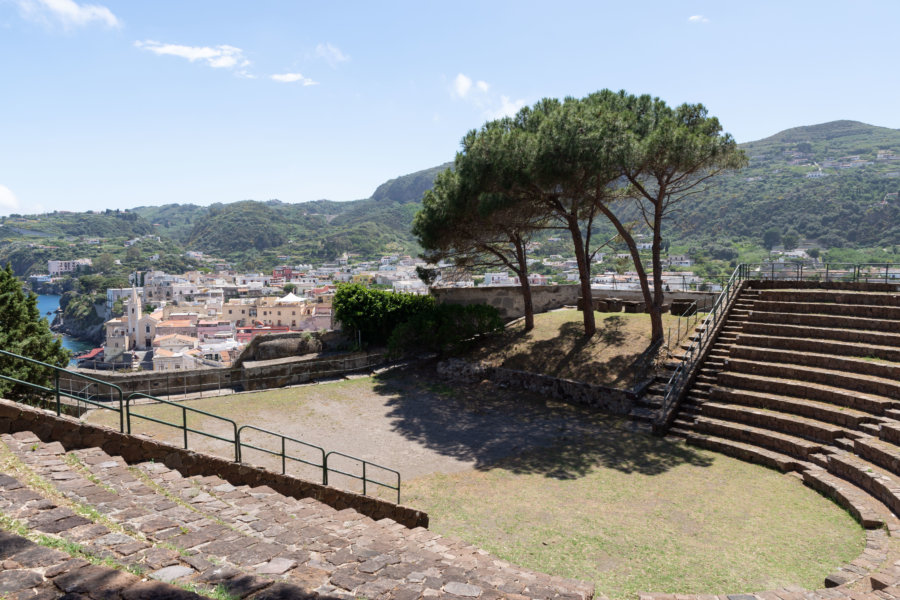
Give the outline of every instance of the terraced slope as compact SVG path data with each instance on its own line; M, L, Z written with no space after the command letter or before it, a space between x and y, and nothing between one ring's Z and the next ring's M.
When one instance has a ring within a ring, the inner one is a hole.
M377 522L350 509L339 511L311 499L295 500L266 487L233 486L217 476L183 477L180 473L154 461L132 465L95 447L67 452L59 442L45 443L29 432L1 435L0 457L8 474L0 476L0 510L7 533L0 537L0 559L4 568L16 575L0 574L0 593L55 598L76 592L91 598L168 598L197 597L194 592L260 600L278 598L560 598L585 600L593 595L593 586L519 569L459 540L446 539L423 528L410 530L387 518ZM171 585L161 590L142 579ZM44 556L32 561L29 552Z

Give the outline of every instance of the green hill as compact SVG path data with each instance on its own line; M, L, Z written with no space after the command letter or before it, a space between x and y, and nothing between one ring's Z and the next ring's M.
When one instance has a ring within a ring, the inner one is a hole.
M408 229L433 178L450 163L386 181L367 199L349 202L321 200L299 203L244 201L205 207L187 204L140 207L131 210L78 213L60 213L0 218L0 265L11 259L18 275L45 271L48 258L95 257L105 252L122 261L124 268L139 268L147 255L161 254L158 264L181 265L185 250L195 250L230 261L240 268L266 269L287 259L296 262L331 260L345 252L373 258L388 252L417 253L418 249ZM713 258L734 259L736 245L761 247L763 233L770 229L797 232L801 241L826 248L876 248L900 244L900 131L852 121L835 122L789 129L770 137L741 145L751 161L746 169L717 177L704 191L685 201L667 222L665 236L677 248L703 249ZM122 241L147 234L159 235L162 241L155 246L145 241L141 253L126 257ZM545 244L547 251L566 254L567 243Z
M873 247L900 243L900 202L897 194L900 190L900 131L851 121L837 121L818 125L789 129L765 139L741 145L750 159L750 165L741 171L723 176L714 181L705 192L686 202L669 224L667 235L675 240L712 240L723 237L755 239L761 243L762 234L771 227L784 231L793 228L805 239L826 247Z

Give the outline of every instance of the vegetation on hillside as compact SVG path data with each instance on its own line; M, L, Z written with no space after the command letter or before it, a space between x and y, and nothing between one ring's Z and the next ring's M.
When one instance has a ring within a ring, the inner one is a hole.
M701 261L695 270L714 276L730 271L737 262L766 259L763 236L772 228L781 236L795 232L799 248L819 247L822 260L900 261L900 131L851 121L838 121L787 130L765 139L740 145L749 158L749 166L736 174L723 176L681 208L662 231L670 253L689 253ZM47 259L95 258L106 252L122 262L122 273L132 269L180 270L202 266L183 257L188 249L231 262L240 269L267 269L283 262L319 262L335 259L345 252L372 258L384 253L418 253L420 249L410 232L413 217L435 175L448 165L441 165L386 182L369 199L350 202L317 201L294 204L245 201L232 210L227 203L205 207L187 204L143 207L125 211L54 212L50 214L0 216L0 263L10 262L17 276L46 272ZM535 238L541 245L532 256L573 255L571 241L549 241L559 234L545 233ZM127 259L124 241L151 234L161 236L158 244L146 238L140 242L140 256ZM616 232L607 224L596 224L596 237L607 239ZM624 220L636 218L636 213L623 207L615 212ZM242 235L245 224L252 235ZM206 221L220 225L216 231Z

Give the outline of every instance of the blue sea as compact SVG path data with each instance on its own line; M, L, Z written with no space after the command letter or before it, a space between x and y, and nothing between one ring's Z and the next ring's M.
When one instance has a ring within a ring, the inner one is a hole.
M55 311L59 308L59 302L60 296L56 295L38 295L38 308L42 317L46 318L51 323L55 315ZM66 335L61 335L63 346L73 352L73 355L81 354L94 348L94 343L85 341Z

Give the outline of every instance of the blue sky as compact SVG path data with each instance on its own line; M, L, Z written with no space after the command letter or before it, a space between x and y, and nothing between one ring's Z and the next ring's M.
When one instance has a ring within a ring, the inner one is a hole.
M0 1L0 214L135 207L150 204L231 202L246 199L298 202L317 199L348 200L368 197L385 180L451 160L465 131L545 97L582 96L602 88L654 94L671 104L702 101L739 142L757 140L790 127L847 118L899 129L900 2L715 2L668 0L633 2L424 1L394 2L23 0Z

